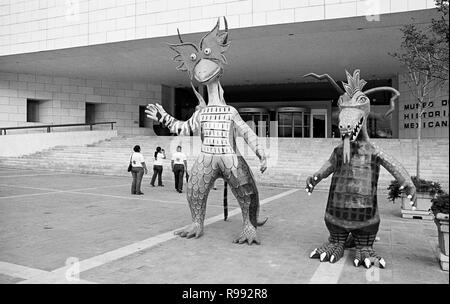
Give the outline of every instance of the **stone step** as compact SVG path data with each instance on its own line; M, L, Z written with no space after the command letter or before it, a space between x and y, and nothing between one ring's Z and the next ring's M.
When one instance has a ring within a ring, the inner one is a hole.
M194 147L198 148L200 144L200 138L135 136L136 137L117 137L88 146L70 147L57 147L17 158L0 158L0 166L61 170L70 172L91 173L110 175L129 175L126 169L131 150L136 143L140 144L149 166L153 165L152 156L155 146L165 147L168 152L171 146L181 143L187 152ZM262 175L258 173L259 161L249 148L241 149L249 165L255 174L256 179L262 184L295 187L302 187L307 176L318 170L324 161L328 159L334 147L340 143L340 139L292 139L281 138L268 140L276 150L267 150L269 169ZM448 139L437 139L435 140L423 140L421 144L423 159L421 173L423 177L440 182L444 187L444 189L448 189ZM400 161L412 175L415 171L415 149L416 145L414 140L382 140L374 139L373 143L381 147L384 151ZM380 185L388 185L393 178L386 170L382 169L380 175ZM167 179L171 179L170 164L170 151L165 163L164 173ZM197 156L197 152L193 152L187 156L189 165L193 163ZM329 181L322 181L320 187L329 188ZM242 139L238 139L238 146L243 143Z

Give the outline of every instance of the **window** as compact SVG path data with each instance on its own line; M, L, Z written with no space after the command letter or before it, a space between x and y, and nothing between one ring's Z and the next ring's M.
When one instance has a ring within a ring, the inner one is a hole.
M310 114L300 110L287 110L283 112L283 111L278 112L278 137L310 137Z
M39 100L31 99L27 99L27 122L39 122L39 106L40 102Z
M96 104L92 103L86 103L85 110L85 123L89 124L97 122L95 120L96 108Z

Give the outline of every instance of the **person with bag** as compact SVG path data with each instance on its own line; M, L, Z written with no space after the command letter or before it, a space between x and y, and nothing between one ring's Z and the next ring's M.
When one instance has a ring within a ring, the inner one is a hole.
M157 147L155 152L154 155L155 160L154 162L153 171L154 171L150 184L153 187L155 187L155 182L157 176L158 178L158 186L159 186L163 187L162 180L163 163L163 159L166 159L165 151L161 147Z
M141 184L143 177L143 175L148 173L147 167L143 155L140 153L141 149L139 145L133 147L133 152L130 158L130 163L128 169L129 172L131 172L133 179L132 181L131 192L132 195L141 195L145 194L141 191Z

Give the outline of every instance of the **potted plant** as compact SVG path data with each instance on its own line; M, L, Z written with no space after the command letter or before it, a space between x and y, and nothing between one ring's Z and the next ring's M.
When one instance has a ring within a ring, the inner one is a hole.
M401 185L395 180L391 182L388 188L388 199L394 202L397 198L401 198L402 217L408 218L433 219L429 212L432 203L431 200L438 195L443 193L443 192L439 183L422 179L412 175L412 180L416 188L416 200L414 206L411 206L408 199L406 197L402 192L400 188Z
M442 193L437 195L432 200L432 205L430 209L434 216L434 220L437 226L438 230L439 252L439 258L442 270L449 271L449 193Z

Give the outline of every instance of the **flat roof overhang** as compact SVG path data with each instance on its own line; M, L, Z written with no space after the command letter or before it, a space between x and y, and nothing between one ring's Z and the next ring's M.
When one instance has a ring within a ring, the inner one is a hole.
M400 26L410 23L424 24L429 22L436 13L434 9L380 15L380 21L369 21L364 17L359 17L234 29L230 30L231 47L226 54L229 64L226 68L222 80L222 85L236 85L304 82L302 75L310 72L328 73L338 80L345 80L345 69L351 71L359 67L362 77L367 79L388 78L395 76L402 69L399 63L387 53L397 51L401 42ZM176 70L176 63L171 60L173 53L168 47L166 43L178 43L177 36L169 36L73 48L14 55L0 57L0 71L9 72L30 73L79 78L143 82L176 86L190 86L187 74ZM182 35L184 40L197 43L204 33Z

